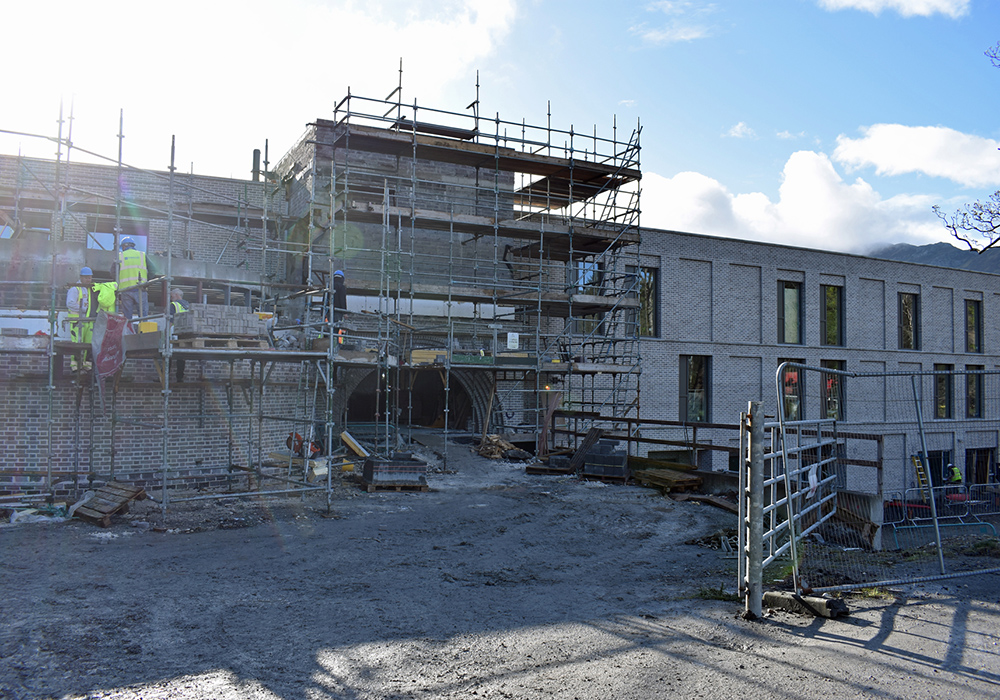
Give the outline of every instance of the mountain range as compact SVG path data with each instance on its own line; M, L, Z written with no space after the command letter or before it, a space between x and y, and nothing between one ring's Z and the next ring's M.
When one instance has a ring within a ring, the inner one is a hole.
M993 248L987 250L982 253L958 248L948 243L941 242L920 246L902 243L878 248L866 254L869 257L931 265L949 268L1000 274L1000 250Z

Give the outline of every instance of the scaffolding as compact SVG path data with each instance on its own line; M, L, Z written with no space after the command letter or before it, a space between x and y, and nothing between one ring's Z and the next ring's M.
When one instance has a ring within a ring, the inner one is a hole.
M173 148L166 173L133 168L122 161L120 128L118 157L103 165L69 163L73 140L57 136L56 162L18 158L15 177L0 182L0 227L13 246L47 237L48 262L0 286L1 306L48 322L47 345L28 350L48 359L45 450L19 476L40 477L37 493L52 498L58 477L114 478L128 469L158 483L165 515L171 488L193 478L200 464L179 463L172 451L180 437L223 453L228 485L244 477L263 493L288 493L332 489L332 467L321 484L309 481L289 454L286 464L275 463L272 452L286 434L333 447L344 428L364 432L385 455L408 445L413 424L530 440L540 456L553 448L552 415L572 415L573 424L620 419L620 428L630 435L639 413L640 240L639 236L639 125L619 139L617 123L608 138L552 128L550 113L544 128L480 116L478 97L463 114L405 104L399 88L383 100L349 95L337 104L332 119L318 119L272 170L266 143L262 168L255 157L253 180L236 181L177 174ZM59 339L59 293L83 263L110 270L123 236L140 234L164 248L159 275L148 287L164 299L178 286L204 304L241 304L276 316L266 347L187 346L176 341L170 316L158 313L158 342L126 349L128 359L145 360L130 382L110 381L110 420L104 424L98 382L87 372L70 375L77 419L72 466L54 471L58 385L65 385L62 357L85 349ZM197 404L178 402L171 372L179 363L198 364L198 377L180 389L198 392ZM143 195L122 186L141 177ZM334 283L338 270L347 284L339 294ZM209 253L201 236L216 245Z
M638 347L641 267L639 225L639 126L620 139L616 123L611 138L554 129L549 116L545 127L480 116L478 96L464 114L404 104L399 87L383 100L349 94L336 105L333 120L318 119L276 168L276 178L290 185L289 236L305 242L302 265L315 275L317 259L345 273L355 312L345 326L330 328L329 335L346 334L352 347L369 351L378 363L375 420L384 450L392 449L401 424L413 425L419 377L431 372L439 377L445 394L439 427L464 429L467 414L476 432L539 436L556 406L591 420L638 417L640 358ZM472 411L461 410L454 392L466 394Z

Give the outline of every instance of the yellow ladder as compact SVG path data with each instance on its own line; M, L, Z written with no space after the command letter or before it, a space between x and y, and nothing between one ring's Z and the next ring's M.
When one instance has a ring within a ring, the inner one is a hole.
M930 485L925 465L922 462L916 455L911 455L911 460L916 473L918 487L920 488L923 499L927 503L930 499Z

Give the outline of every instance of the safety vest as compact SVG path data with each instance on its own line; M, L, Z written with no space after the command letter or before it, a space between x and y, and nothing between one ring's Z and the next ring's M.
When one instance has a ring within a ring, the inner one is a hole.
M82 286L76 286L71 289L71 293L75 292L78 300L79 312L70 309L67 314L69 321L70 338L72 342L90 342L90 331L93 325L91 321L81 321L76 319L88 317L91 315L91 292L90 288Z
M119 289L124 290L130 288L147 281L148 277L146 258L146 254L133 248L120 251L119 258L118 283Z
M75 286L71 289L76 292L80 308L79 314L70 308L68 316L72 318L87 317L91 315L91 292L90 288L82 286Z
M94 283L94 289L97 293L97 297L99 310L104 311L109 314L113 314L116 309L116 292L118 284L115 282Z
M948 479L949 483L961 483L962 477L960 470L957 466L952 466L949 471L949 477Z
M174 313L177 314L190 311L183 306L183 302L179 301L173 301L171 303L174 309Z

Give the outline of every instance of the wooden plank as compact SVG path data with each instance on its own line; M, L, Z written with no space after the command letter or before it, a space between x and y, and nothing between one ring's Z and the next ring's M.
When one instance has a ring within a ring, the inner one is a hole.
M371 453L366 449L347 431L343 431L340 435L342 440L349 449L357 455L363 458L367 458L371 456Z
M604 433L603 429L595 427L591 427L588 431L583 441L580 446L574 454L570 462L570 471L574 473L579 472L583 465L587 452L594 446Z

